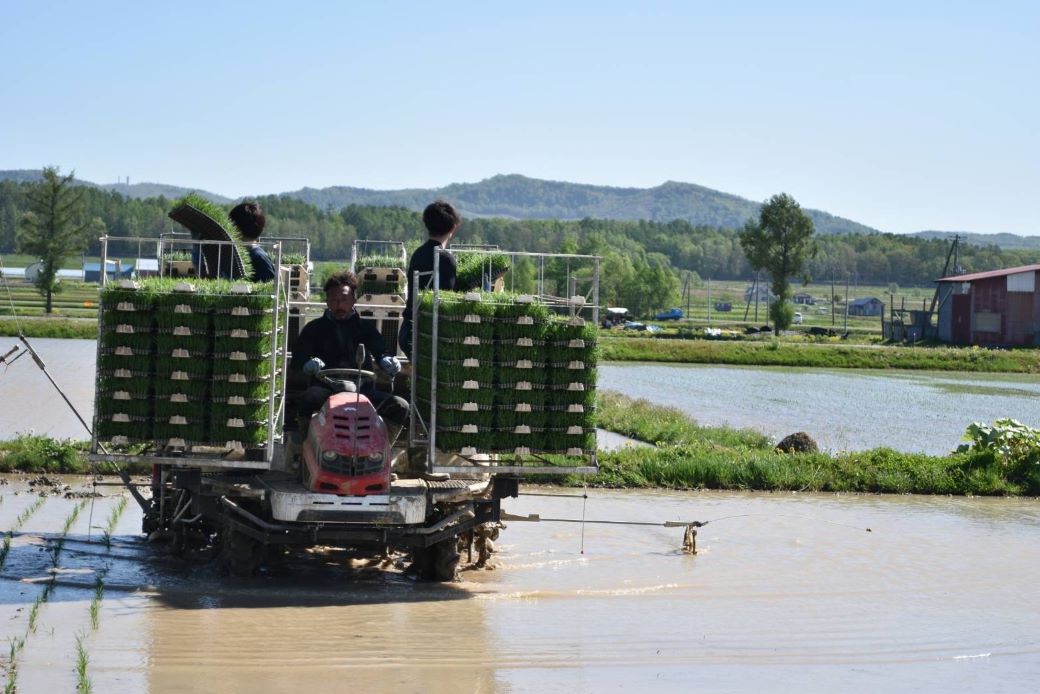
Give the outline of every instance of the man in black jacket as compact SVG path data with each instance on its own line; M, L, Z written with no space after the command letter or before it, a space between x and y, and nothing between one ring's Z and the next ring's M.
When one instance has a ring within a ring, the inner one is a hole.
M312 377L324 368L372 368L373 363L392 377L402 368L396 357L387 354L383 338L373 322L361 318L354 309L358 279L353 272L343 271L331 275L326 281L324 287L327 309L323 316L308 323L300 333L294 346L290 368ZM369 381L361 383L361 393L370 400L384 419L403 426L407 419L409 409L406 401L387 392L376 389L374 384ZM298 402L298 416L308 423L311 415L319 409L334 391L328 386L313 379ZM364 344L367 364L359 367L354 360L358 344Z
M412 308L419 290L433 287L434 258L437 248L446 248L455 234L461 221L460 215L450 203L442 200L437 200L426 207L423 213L423 221L430 238L412 254L407 269L408 292L404 314L398 338L400 348L406 355L410 355L412 344ZM449 254L442 254L439 263L439 290L451 291L455 289L457 268L455 258ZM413 286L413 274L417 270L420 274L419 287Z

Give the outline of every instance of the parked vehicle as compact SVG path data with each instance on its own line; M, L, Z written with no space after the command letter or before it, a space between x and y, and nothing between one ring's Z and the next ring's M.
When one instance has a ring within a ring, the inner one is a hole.
M655 315L655 320L665 321L666 320L681 320L684 316L683 310L679 308L673 308L660 312Z
M801 312L795 312L793 318L793 325L801 325L803 322L803 317Z

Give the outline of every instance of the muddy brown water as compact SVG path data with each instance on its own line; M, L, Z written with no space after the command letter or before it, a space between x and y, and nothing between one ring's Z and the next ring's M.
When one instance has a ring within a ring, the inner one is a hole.
M669 493L590 491L588 500L533 495L506 502L508 512L559 518L637 521L712 521L699 530L697 556L681 553L682 528L510 521L497 543L493 570L466 571L457 584L419 584L394 567L377 569L328 551L299 555L252 579L227 579L204 554L187 560L168 557L139 537L140 514L131 501L115 527L109 548L99 540L118 497L107 496L84 505L53 565L53 545L77 500L48 496L15 535L0 574L0 658L6 679L11 639L25 638L16 660L19 692L75 691L76 636L89 656L87 674L95 692L272 692L303 691L488 692L599 691L832 692L1035 691L1040 674L1040 509L1037 500L734 493ZM10 529L36 498L18 479L0 489L0 528ZM90 624L90 606L99 572L106 584L96 631ZM56 583L37 613L36 631L27 630L33 604L53 575ZM573 493L554 489L529 488L535 494Z

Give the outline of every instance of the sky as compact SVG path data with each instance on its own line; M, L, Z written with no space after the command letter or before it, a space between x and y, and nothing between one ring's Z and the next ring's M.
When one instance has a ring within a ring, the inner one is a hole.
M424 2L289 2L0 0L0 169L37 169L50 164L97 183L149 181L200 189L232 197L341 185L376 189L431 188L513 173L542 179L624 187L653 187L669 180L693 183L758 201L786 191L807 208L820 209L890 233L937 230L1040 235L1033 199L1040 188L1040 3L1029 1L683 1Z

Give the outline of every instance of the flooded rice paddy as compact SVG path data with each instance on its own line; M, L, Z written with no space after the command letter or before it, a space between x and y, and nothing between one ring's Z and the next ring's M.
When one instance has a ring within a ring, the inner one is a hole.
M885 445L900 451L944 454L957 447L966 427L973 421L991 422L1008 416L1040 428L1040 376L1026 375L719 366L715 365L603 364L599 368L599 387L682 409L703 424L750 428L767 434L777 440L795 431L808 431L823 447L833 450L859 450ZM58 438L88 439L88 434L40 370L26 356L0 372L0 439L30 431ZM33 344L46 361L49 371L89 423L92 411L95 367L95 341L88 340L33 339ZM15 338L0 338L0 354L16 344Z
M18 691L74 691L77 684L77 639L88 660L84 669L94 691L175 692L393 691L397 692L690 691L740 692L921 691L1034 691L1040 674L1040 508L1034 500L718 493L590 492L588 499L530 495L505 503L510 513L561 519L710 522L699 530L695 557L681 552L682 528L509 521L497 544L493 570L465 571L457 584L418 584L395 566L371 567L333 552L310 552L282 562L250 580L224 577L212 557L176 558L146 543L139 534L140 514L132 502L116 515L117 495L89 500L37 496L16 478L0 490L0 527L14 531L0 574L0 660L10 678L8 644L23 643L13 655ZM571 493L547 488L529 488L537 494ZM81 510L63 534L75 507Z

